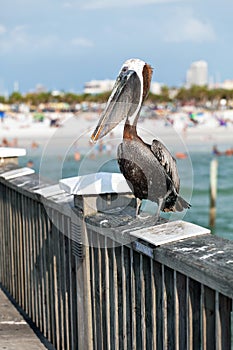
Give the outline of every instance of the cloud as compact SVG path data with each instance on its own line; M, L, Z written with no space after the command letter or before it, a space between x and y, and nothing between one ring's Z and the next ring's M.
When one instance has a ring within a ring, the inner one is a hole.
M163 39L167 42L179 43L186 42L194 42L198 43L216 41L216 34L214 29L210 22L202 19L196 18L191 12L185 11L182 13L178 13L174 16L169 21L164 29L164 34Z
M161 4L185 1L183 0L87 0L83 3L82 8L89 10L99 9L117 7L126 7L143 6L153 4Z
M3 26L4 30L1 31L0 42L0 50L1 54L3 54L12 50L12 48L25 48L26 45L27 47L28 40L27 35L25 31L25 27L23 26L17 26L11 29L7 29Z
M31 54L39 52L44 52L49 53L53 52L59 48L59 51L66 52L74 51L74 47L81 48L88 48L93 46L93 43L88 39L83 37L79 37L71 39L70 38L64 39L55 34L51 34L41 35L30 33L30 29L25 26L16 26L8 30L4 27L0 25L0 51L1 55L12 53L16 53Z
M71 2L65 2L61 5L65 8L72 8L73 6Z
M6 27L0 24L0 35L5 33L7 29L6 28Z
M75 38L71 40L71 44L74 46L85 47L92 47L94 46L93 42L88 39L82 37L78 37L76 38Z

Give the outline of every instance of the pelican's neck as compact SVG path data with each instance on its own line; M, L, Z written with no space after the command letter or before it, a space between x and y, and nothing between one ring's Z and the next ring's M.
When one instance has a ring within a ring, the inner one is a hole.
M136 127L140 114L141 109L141 105L140 107L135 113L133 116L127 117L125 124L125 125L128 124L131 126L135 126Z
M134 119L133 123L130 123L130 121L128 117L127 119L124 128L123 138L126 139L132 139L138 136L137 134L137 130L136 128L137 124L137 120L138 120L139 115L138 113L137 118Z

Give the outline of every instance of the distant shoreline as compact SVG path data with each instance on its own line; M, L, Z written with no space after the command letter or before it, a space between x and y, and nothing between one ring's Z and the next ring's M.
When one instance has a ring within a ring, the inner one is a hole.
M83 113L76 117L67 117L61 126L57 128L50 127L48 123L37 123L25 124L18 122L4 123L0 124L0 143L4 137L10 141L17 139L18 146L27 148L32 146L33 142L37 144L42 148L49 145L49 148L70 148L76 141L77 147L81 150L90 148L89 139L91 134L95 127L99 117L97 113ZM225 126L209 126L199 125L182 129L181 127L176 129L171 126L164 126L162 120L148 119L138 122L138 132L143 139L149 143L155 138L160 140L172 150L176 151L212 151L213 144L224 149L233 147L233 125ZM102 140L106 144L110 142L116 145L120 143L122 138L122 125L114 129L110 139L109 135Z

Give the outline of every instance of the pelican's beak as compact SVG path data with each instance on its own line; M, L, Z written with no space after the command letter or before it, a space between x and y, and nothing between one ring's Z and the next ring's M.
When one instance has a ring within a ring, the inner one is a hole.
M91 141L95 142L110 132L114 128L125 118L132 115L135 111L137 109L140 97L141 84L137 74L134 70L128 70L125 72L121 72L118 77L115 84L112 92L110 96L105 109L101 116L98 124L96 128L91 137Z

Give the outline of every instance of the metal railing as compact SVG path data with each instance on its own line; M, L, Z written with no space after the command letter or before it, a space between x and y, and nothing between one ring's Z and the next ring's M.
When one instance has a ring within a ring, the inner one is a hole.
M58 349L181 349L220 349L224 350L231 349L231 317L233 290L233 242L207 234L157 246L147 242L143 238L125 242L125 236L121 234L122 227L115 227L107 236L95 216L86 219L81 211L73 207L73 198L54 186L54 193L45 197L36 190L49 185L40 181L36 174L8 180L0 176L0 283L13 297L49 341Z

